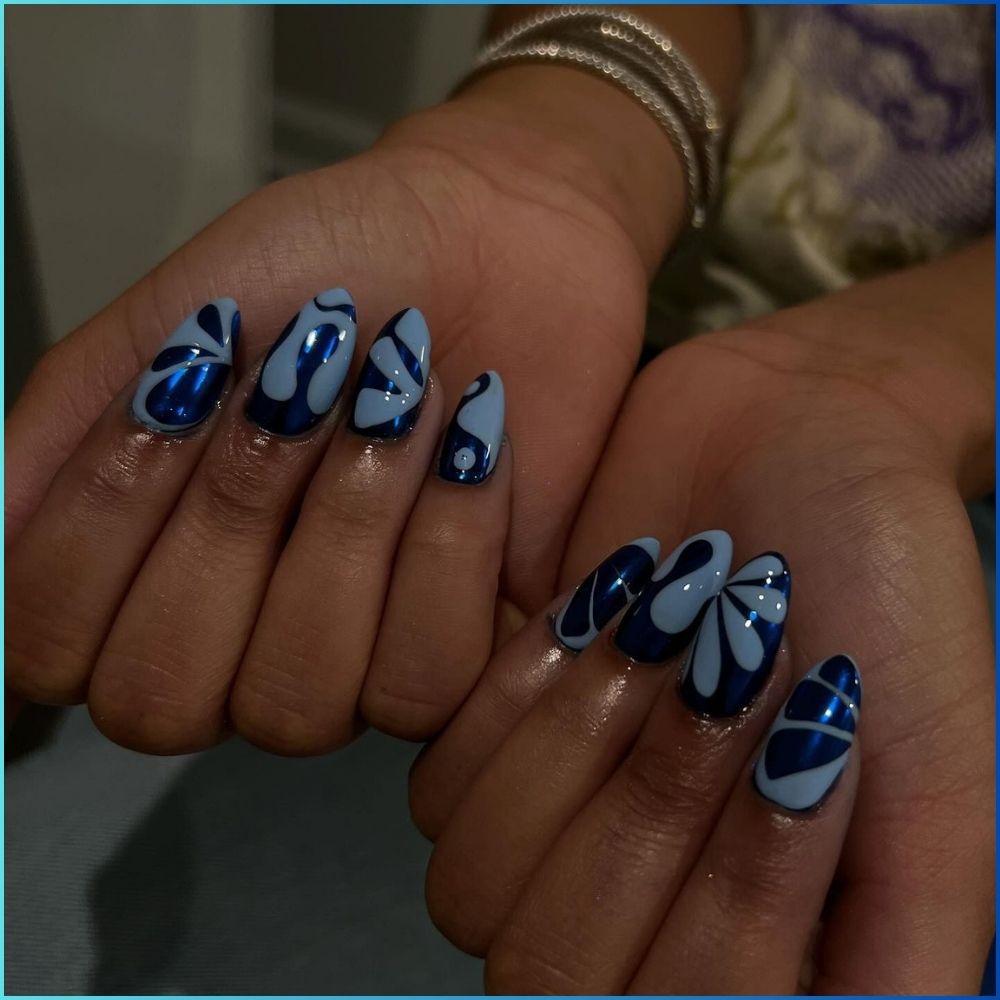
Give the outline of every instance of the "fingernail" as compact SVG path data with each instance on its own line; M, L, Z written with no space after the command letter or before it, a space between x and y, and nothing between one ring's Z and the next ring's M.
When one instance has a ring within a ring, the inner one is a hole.
M695 710L711 716L732 716L747 707L762 687L773 665L780 643L790 595L791 579L786 562L779 553L769 552L753 558L728 579L721 593L711 600L688 655L682 675L681 696Z
M655 538L646 537L637 539L618 549L589 574L577 588L555 619L554 630L557 639L570 649L577 651L584 649L619 612L632 602L651 577L659 554L659 543Z
M845 767L854 738L861 702L860 679L858 667L848 655L838 654L814 666L797 685L770 730L764 750L754 769L754 781L759 792L767 799L789 810L804 811L815 807L830 793Z
M313 427L333 406L339 395L350 367L356 339L356 310L350 295L342 288L323 292L302 308L290 321L268 352L246 412L249 419L268 432L289 436L301 434Z
M498 457L503 434L504 418L504 388L499 375L494 371L487 371L479 376L465 391L445 435L440 458L439 471L441 478L455 483L476 484L483 482L494 470Z
M415 424L425 389L430 363L430 333L422 313L417 308L407 308L396 314L383 328L370 349L360 376L350 425L353 430L371 437L398 438L409 432Z
M732 540L724 530L711 530L692 536L675 549L653 574L650 581L626 614L615 636L615 645L633 660L648 663L662 662L682 649L689 641L708 601L722 590L729 569L732 553Z
M236 302L230 298L220 298L209 303L191 315L166 339L159 353L139 381L132 403L132 413L146 426L163 433L178 433L194 428L208 416L220 399L232 365L239 334L240 316Z

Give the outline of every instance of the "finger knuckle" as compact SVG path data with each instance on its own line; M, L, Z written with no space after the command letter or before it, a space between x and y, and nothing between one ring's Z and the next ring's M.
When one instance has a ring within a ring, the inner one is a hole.
M349 744L363 729L352 702L342 698L332 703L328 698L318 697L312 686L304 683L301 674L293 669L286 655L283 667L271 662L248 661L240 671L229 702L229 716L235 731L247 741L267 751L287 756L307 756L330 752Z
M230 441L221 457L203 463L199 473L198 494L193 509L213 534L222 531L228 534L261 536L269 534L280 517L283 509L280 480L256 452L251 444Z
M88 706L95 725L107 738L126 748L150 754L179 754L200 751L215 745L224 735L224 722L221 709L216 700L198 694L198 689L182 676L146 656L114 654L102 657L95 672L88 699Z
M425 526L418 532L411 532L407 537L406 542L414 557L423 565L434 568L436 576L444 579L467 578L473 572L478 578L497 569L502 555L503 540L481 526L462 525L455 523L438 523Z
M651 745L635 747L623 765L624 777L621 796L621 833L637 830L668 831L677 825L690 823L692 817L701 816L713 801L713 791L699 768L684 766L670 750Z
M308 524L310 532L315 532L332 547L364 554L374 553L384 543L382 539L387 535L386 527L391 521L387 503L370 491L341 482L332 486L317 484L307 493L299 523Z

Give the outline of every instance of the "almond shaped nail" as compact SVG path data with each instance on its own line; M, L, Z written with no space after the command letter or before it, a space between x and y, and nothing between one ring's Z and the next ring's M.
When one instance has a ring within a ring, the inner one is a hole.
M247 417L266 431L283 436L299 435L311 429L333 406L339 396L350 367L356 340L356 310L350 295L342 288L322 292L295 314L270 349L265 359L247 409Z
M553 628L558 640L572 650L579 651L587 647L618 613L635 599L652 575L659 552L659 542L653 537L643 537L626 544L610 555L584 579L556 617Z
M205 305L190 315L168 336L156 357L140 379L132 401L132 412L138 421L158 432L172 434L191 430L209 416L221 398L232 365L240 327L240 315L236 302L230 298L219 298Z
M696 711L712 716L725 717L737 714L748 706L766 681L780 645L791 589L791 578L786 561L778 552L766 552L750 560L730 577L722 590L709 604L685 663L680 690L685 702Z
M837 654L814 666L796 686L770 730L763 752L754 769L754 783L759 792L770 801L790 811L807 811L819 805L831 792L846 766L855 737L861 702L860 674L856 664L847 654Z

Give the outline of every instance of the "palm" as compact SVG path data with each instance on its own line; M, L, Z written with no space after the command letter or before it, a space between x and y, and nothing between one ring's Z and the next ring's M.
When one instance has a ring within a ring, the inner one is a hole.
M841 872L846 890L832 916L819 961L823 989L839 992L909 990L908 968L896 965L914 909L940 898L942 873L947 872L948 895L965 900L965 910L934 913L936 932L954 936L955 955L983 955L982 926L988 926L992 813L991 649L979 562L957 488L940 466L925 427L908 416L892 393L856 371L814 368L794 335L780 320L769 329L713 335L664 354L637 381L577 525L567 580L622 538L658 530L666 542L709 527L724 527L735 537L737 561L774 547L789 557L794 583L787 640L799 672L824 656L844 649L859 659L866 679L862 785ZM948 406L947 396L939 393L935 405Z
M566 533L634 366L641 338L645 275L630 243L607 214L581 197L570 200L566 185L507 161L493 151L478 154L450 115L442 122L432 112L416 127L403 127L372 151L337 166L265 188L228 213L64 343L36 375L36 398L46 400L46 413L15 414L9 435L8 538L30 511L51 474L115 393L147 362L163 332L196 303L224 293L239 301L244 321L243 365L254 362L299 301L334 283L350 288L369 334L402 305L417 304L427 315L434 338L433 361L452 403L477 373L491 367L501 371L508 391L508 433L516 453L514 513L507 568L507 595L528 608L550 598Z

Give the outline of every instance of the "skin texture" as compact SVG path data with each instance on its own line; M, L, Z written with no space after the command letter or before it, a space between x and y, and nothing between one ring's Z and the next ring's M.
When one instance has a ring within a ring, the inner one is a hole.
M238 205L41 361L6 424L10 476L7 489L8 682L20 695L62 703L87 699L98 726L119 743L152 753L188 752L214 744L233 727L262 746L285 753L317 753L340 746L361 730L364 715L388 731L419 739L438 731L465 697L490 651L493 610L503 551L503 593L520 608L535 609L552 596L566 535L635 364L641 342L645 283L658 255L650 236L641 251L628 233L635 216L611 174L594 170L577 143L511 118L507 78L503 102L489 89L395 126L369 153L335 167L272 185ZM306 440L267 440L241 418L258 359L301 303L334 284L349 288L362 310L354 373L383 320L408 302L422 307L432 332L434 369L441 399L424 417L444 424L471 378L490 366L501 371L506 388L508 441L495 475L484 486L446 490L431 476L419 496L373 474L401 443L380 444L373 466L332 415ZM180 318L223 289L239 302L243 318L235 384L221 412L189 439L162 444L128 422L130 385ZM587 114L607 118L604 101L620 102L622 135L652 129L657 142L647 168L671 176L673 153L641 111L609 87L569 72L557 77ZM87 584L110 539L129 543L112 585L90 592ZM80 584L68 616L48 587L53 564ZM332 582L343 598L331 610L311 598ZM283 555L284 530L302 503L304 515ZM47 543L53 523L69 534L63 547ZM389 534L377 503L396 503ZM376 532L382 540L365 554L357 543ZM157 510L146 520L136 484ZM402 533L409 507L416 517L414 532ZM378 677L365 688L363 675L374 661ZM171 488L153 489L151 469ZM437 588L429 577L450 566ZM414 669L415 662L449 670ZM394 538L404 544L394 562Z
M830 651L846 647L861 665L865 687L859 796L839 866L837 893L816 946L810 986L814 992L967 992L976 990L992 930L993 736L992 647L979 562L961 496L981 493L990 483L992 381L973 340L948 339L945 311L962 287L966 336L989 316L992 240L946 260L849 290L739 330L712 335L667 352L643 370L630 392L576 525L564 573L572 580L606 550L638 532L658 533L668 547L692 531L723 524L737 541L734 563L770 546L786 554L796 582L784 644L797 676ZM560 785L562 765L511 717L526 715L546 673L543 639L523 650L520 678L506 676L503 689L519 691L520 713L510 713L507 700L473 697L441 739L415 766L410 794L418 824L441 844L429 872L428 897L434 919L458 944L487 955L487 982L497 992L616 992L628 987L669 908L642 897L677 871L639 879L635 893L620 893L627 872L658 870L664 849L655 816L688 830L706 816L703 774L708 746L670 757L683 740L678 722L652 728L668 737L660 751L636 764L635 751L622 753L616 774L606 778L607 762L591 772L596 789L552 820L553 789L541 797L537 822L520 772ZM735 909L716 937L723 955L746 947L750 982L711 968L693 981L652 956L637 983L644 990L769 990L791 987L774 935L740 936L742 910ZM529 846L512 838L499 897L494 864L471 865L504 817L514 817ZM478 762L464 711L503 715L508 740L489 735L496 756ZM613 684L614 698L594 689L585 714L593 720L612 716L623 695ZM555 692L596 655L589 650L540 698L566 700ZM621 682L634 688L636 669L619 660ZM662 696L679 704L669 669ZM694 861L687 855L676 862L683 874Z

